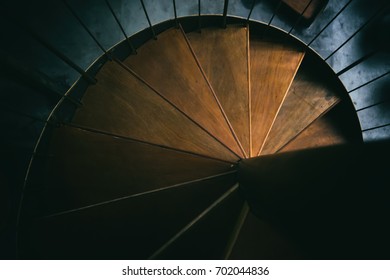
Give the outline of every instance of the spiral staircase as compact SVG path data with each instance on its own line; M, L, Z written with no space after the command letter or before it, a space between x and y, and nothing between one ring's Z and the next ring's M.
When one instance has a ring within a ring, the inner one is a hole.
M341 163L330 166L342 155L351 160L343 163L353 165L355 151L344 154L344 147L361 147L362 137L357 115L345 86L319 55L295 38L269 25L230 18L226 26L220 27L221 16L190 17L154 26L132 37L138 46L123 52L130 40L123 41L115 51L104 53L61 100L47 121L28 169L17 219L17 257L25 259L274 259L387 257L368 248L360 255L350 248L336 251L350 237L334 238L327 242L320 241L334 226L347 235L336 219L318 224L311 221L292 218L286 212L296 213L289 197L301 205L303 213L312 211L325 220L327 216L310 203L319 196L330 200L334 192L327 194L305 189L310 184L322 185L321 178L327 171L342 177L334 169L342 169ZM273 188L272 180L283 186L302 186L292 196L287 189ZM387 228L383 227L380 239L384 249L389 246L384 241ZM323 162L311 171L311 157ZM337 180L323 180L329 186L338 185ZM388 211L388 206L378 206L384 217ZM350 177L356 169L343 171ZM304 226L309 224L316 226L316 231ZM384 157L388 151L386 146L381 149ZM151 31L153 38L144 38ZM368 160L370 151L362 158ZM288 199L279 201L285 195Z

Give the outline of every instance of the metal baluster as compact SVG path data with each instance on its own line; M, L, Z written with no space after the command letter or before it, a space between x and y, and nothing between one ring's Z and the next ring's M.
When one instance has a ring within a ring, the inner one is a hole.
M354 37L363 29L367 26L378 16L382 13L386 6L390 5L389 4L385 4L385 5L378 9L369 19L352 34L348 39L337 48L329 55L324 59L326 61L342 48L344 46Z
M279 0L279 1L275 9L274 10L273 14L270 19L267 25L269 27L271 24L273 20L276 15L276 14L280 8L282 3L282 0Z
M350 93L366 86L387 75L390 74L390 71L387 71L387 72L367 82L349 91L348 92L349 95Z
M267 24L266 28L264 28L263 33L262 31L261 37L265 37L266 34L273 20L276 15L276 14L281 6L282 2L282 0L279 0L279 1L273 12L273 13L268 23Z
M132 44L122 25L119 20L114 11L108 0L104 0L108 7L110 11L121 30L133 54L135 54L137 53L135 48Z
M176 28L179 28L179 23L177 17L177 15L176 2L177 1L173 0L174 13L175 21Z
M229 1L227 0L225 0L224 3L223 18L223 25L222 23L223 28L226 28L227 24L227 14Z
M366 129L363 129L362 132L364 132L377 129L385 127L390 126L390 123L382 125L381 125Z
M309 47L327 28L342 12L346 9L353 0L349 0L346 5L344 5L342 9L327 23L307 45Z
M155 31L150 20L149 16L147 12L146 7L143 0L140 0L141 4L143 9L151 31L153 39L157 39Z
M299 23L303 16L306 11L309 7L313 1L314 0L310 0L308 4L306 5L304 9L301 13L296 21L292 26L288 33L288 34L292 34L291 33Z
M335 74L338 76L339 76L343 74L351 69L369 58L379 52L379 49L375 49L354 62L349 65Z
M9 14L5 13L4 14L5 18L6 17L12 22L20 28L24 30L28 33L29 33L31 37L46 48L56 56L80 74L88 83L92 84L96 84L97 80L91 76L80 67L64 54L49 43L42 37L30 28L26 26L23 26L18 22L11 18Z
M111 56L100 43L97 39L89 29L84 23L74 10L68 3L67 0L61 0L75 18L79 23L85 30L90 36L98 46L103 52L107 58L111 60L112 59Z
M63 97L74 105L78 107L83 106L82 102L71 97L66 95L62 95L62 90L47 76L39 71L33 68L27 66L18 60L13 58L5 52L0 50L0 63L4 65L8 69L16 73L19 78L26 82L31 87L36 88L40 91L47 91L53 94L53 93L61 97Z
M198 31L201 32L201 0L198 0Z
M390 102L390 98L389 97L385 99L370 105L364 107L356 110L356 112L362 111L367 109L381 104Z
M246 24L245 22L244 26L248 26L250 18L251 15L255 5L256 1L257 0L253 0L252 3L250 11L246 20Z
M18 115L31 119L38 122L45 123L52 125L57 126L60 124L52 120L48 120L42 119L38 117L20 111L10 107L7 105L2 105L0 108L1 108L4 110L12 113Z

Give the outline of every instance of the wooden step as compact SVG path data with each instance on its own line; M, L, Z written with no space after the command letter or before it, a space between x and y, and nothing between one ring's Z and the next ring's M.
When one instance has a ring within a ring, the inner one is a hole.
M58 216L36 221L28 225L28 229L22 235L22 254L23 258L54 259L145 259L177 232L228 190L235 179L233 175L227 175L201 182L192 183L186 186L161 191L105 204Z
M256 38L250 41L250 55L251 91L251 111L252 155L257 156L260 152L275 119L304 56L304 53L291 46L283 44L263 41Z
M250 212L249 212L243 225L229 259L240 260L273 259L300 259L302 256L299 251L299 247L286 236L271 224L264 220L258 218Z
M70 210L124 197L152 191L219 174L234 171L231 164L194 155L134 141L108 136L68 127L62 127L54 131L50 144L49 154L53 156L47 160L45 176L42 180L41 185L33 186L36 190L32 193L30 210L30 214L36 216L44 216Z
M354 134L350 132L350 126L342 114L340 114L343 109L342 104L339 104L325 115L319 118L278 151L280 152L284 152L314 148L340 145L355 142L357 138Z
M340 97L343 92L343 90L335 80L335 78L329 75L325 71L321 71L315 67L311 61L305 60L299 70L293 82L285 99L264 145L261 151L261 155L271 154L276 152L307 127L314 121L328 111L340 101Z
M150 40L137 50L138 54L127 58L124 63L157 91L174 105L226 145L239 156L244 157L237 142L234 137L226 119L219 105L219 103L195 57L183 32L181 29L170 29L160 34L157 40Z
M226 197L221 202L221 203L212 208L200 219L192 222L186 230L171 242L169 244L162 252L153 258L158 259L223 259L225 249L238 218L244 202L237 189Z
M73 122L80 125L105 131L114 134L182 150L230 161L235 161L239 158L214 138L188 118L173 107L143 82L115 62L107 62L98 73L97 77L98 83L88 88L83 98L84 106L80 107L73 118Z
M307 20L311 20L315 18L317 14L321 11L326 4L327 4L328 0L282 0L286 5L290 7L293 11L300 15L302 15L303 18Z
M187 34L188 39L205 73L225 112L247 157L250 152L250 138L249 109L249 74L248 63L249 45L248 40L249 36L247 27L237 26L229 26L225 29L217 28L208 28L202 29L201 33L195 32Z

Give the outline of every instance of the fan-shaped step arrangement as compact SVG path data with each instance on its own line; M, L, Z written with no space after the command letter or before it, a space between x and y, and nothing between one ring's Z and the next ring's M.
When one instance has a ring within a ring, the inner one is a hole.
M191 46L202 67L230 122L241 146L247 158L250 153L250 125L249 102L249 40L248 28L240 26L229 26L225 29L217 28L210 28L202 29L201 33L197 32L192 32L187 35L189 39Z
M153 88L177 108L226 145L240 157L244 156L234 136L234 134L215 94L209 84L193 52L185 35L181 29L170 29L159 35L157 40L151 40L139 48L137 55L128 57L123 63L127 66L149 84Z
M29 234L21 236L24 250L24 257L31 257L43 259L72 259L76 257L80 259L147 259L168 240L174 236L195 219L222 197L232 188L231 182L235 180L234 174L227 174L197 182L190 183L179 186L141 194L103 204L99 204L86 208L56 216L40 219L27 224ZM234 209L232 209L230 214L234 215Z
M185 34L182 29L168 29L139 48L137 55L131 55L122 62L116 59L106 62L97 74L97 84L90 86L83 97L83 106L77 110L71 122L51 129L49 145L41 174L27 185L21 218L20 255L26 258L153 259L295 258L300 256L300 252L291 241L270 222L261 219L261 213L254 216L248 206L250 199L242 189L242 178L236 174L238 168L251 157L268 158L271 153L349 142L353 137L346 136L338 111L346 111L340 99L340 89L326 69L316 67L316 62L309 57L304 58L304 52L290 43L249 37L248 27L229 26L225 29L207 28L198 33ZM247 184L256 169L245 178Z
M107 62L98 73L97 77L98 83L89 87L83 98L84 106L79 109L73 119L73 123L83 126L101 130L110 133L177 149L235 162L239 158L197 124L174 107L151 88L142 80L116 62Z
M275 153L318 118L324 114L339 102L343 91L339 84L335 82L328 70L320 67L310 58L306 57L301 66L290 88L272 127L270 132L267 137L264 145L260 152L262 155Z

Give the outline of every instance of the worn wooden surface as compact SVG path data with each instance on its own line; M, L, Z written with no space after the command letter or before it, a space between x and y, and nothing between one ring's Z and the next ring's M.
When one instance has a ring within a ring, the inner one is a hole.
M331 80L325 80L323 76L319 76L320 73L315 72L310 68L305 68L303 64L296 76L284 101L261 152L262 155L275 153L314 121L333 107L340 99L340 92L337 92L336 87L332 85Z
M21 251L24 258L64 259L146 259L159 247L216 200L231 187L235 175L226 175L220 177L179 187L114 202L55 217L43 219L30 224L28 230L22 233Z
M200 63L228 118L247 156L250 154L249 101L249 83L248 54L249 50L248 39L248 32L247 28L240 26L229 26L225 29L217 28L208 28L202 29L202 33L194 32L187 34L192 47Z
M79 108L75 115L73 122L80 125L98 129L115 134L174 148L225 160L234 161L238 159L233 153L191 120L177 110L145 84L115 62L107 62L97 75L98 83L89 87L83 98L84 106Z
M297 50L291 47L276 43L265 42L255 39L251 41L250 49L251 77L251 97L252 151L252 155L258 155L270 130L280 108L297 71L303 58L304 53Z
M297 13L299 14L303 13L304 18L309 20L316 16L317 14L323 7L326 4L327 0L313 0L311 3L310 0L283 0L284 3ZM309 7L306 6L309 4L310 3ZM305 10L306 7L308 7L307 8L305 12Z
M67 127L63 127L54 132L51 142L51 148L49 152L52 156L47 162L45 176L42 180L41 185L37 186L36 200L32 208L37 212L37 216L46 215L89 205L157 189L234 170L230 164L193 155L142 143L126 140Z
M237 154L243 158L243 155L236 140L235 140L227 122L217 101L190 48L183 32L179 29L170 29L160 34L157 40L150 40L137 50L138 54L127 58L123 63L133 70L143 79L177 107L212 134L219 139L229 147Z
M347 131L343 130L337 117L337 112L334 108L329 112L325 115L319 118L315 121L298 135L290 142L279 150L279 152L285 152L313 148L346 144L350 142L350 138Z

